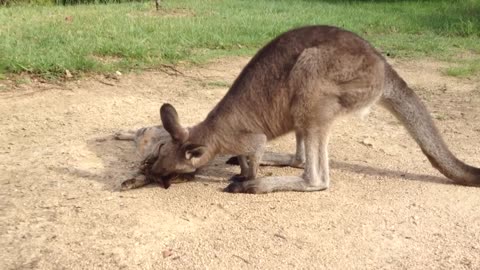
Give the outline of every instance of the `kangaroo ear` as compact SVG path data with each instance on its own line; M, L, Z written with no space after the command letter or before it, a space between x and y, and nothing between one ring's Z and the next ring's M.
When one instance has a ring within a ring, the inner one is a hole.
M194 144L188 144L184 146L185 156L185 157L187 160L191 160L193 158L198 158L202 156L202 155L206 153L207 147L202 145Z
M184 128L180 125L178 115L175 109L172 105L166 103L161 106L160 111L160 115L163 126L165 129L171 136L173 140L183 143L188 139L188 130Z

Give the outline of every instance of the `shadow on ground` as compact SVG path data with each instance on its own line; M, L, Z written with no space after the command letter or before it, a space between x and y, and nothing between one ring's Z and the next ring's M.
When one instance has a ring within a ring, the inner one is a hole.
M135 172L139 161L136 155L133 142L129 141L120 141L111 139L99 140L98 138L87 141L88 149L102 161L103 165L103 169L94 171L77 168L55 168L53 169L63 174L69 174L95 181L102 183L106 189L110 190L119 191L120 184L125 180L130 178ZM451 184L448 179L441 177L420 174L406 173L404 172L372 167L373 166L355 164L339 161L331 161L330 163L333 170L337 170L351 172L371 176L386 178L428 182L443 184ZM207 183L216 183L227 182L230 177L239 172L239 167L226 164L227 157L218 157L208 166L198 171L195 181ZM158 188L158 184L151 184L146 188ZM289 156L284 160L288 160L290 155L286 154L271 153L275 155L282 155ZM280 164L276 167L285 167L285 165Z

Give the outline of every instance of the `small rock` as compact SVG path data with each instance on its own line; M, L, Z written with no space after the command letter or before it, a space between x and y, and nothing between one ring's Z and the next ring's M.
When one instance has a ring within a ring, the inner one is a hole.
M166 249L168 250L164 250L162 253L163 258L165 258L169 257L173 255L173 253L171 249Z
M119 71L117 71L114 73L118 76L121 76L123 74Z
M369 147L373 147L373 140L370 138L366 138L360 142L362 143L362 144Z
M73 76L69 70L67 69L66 68L65 73L66 78L72 78Z

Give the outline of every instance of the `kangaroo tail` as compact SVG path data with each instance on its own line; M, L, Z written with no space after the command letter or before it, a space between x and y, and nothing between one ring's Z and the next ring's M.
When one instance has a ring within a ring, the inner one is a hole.
M387 64L386 75L385 90L381 100L384 106L394 114L404 125L415 140L432 165L444 175L459 184L473 186L480 185L480 169L466 164L455 157L450 151L442 138L431 117L426 107L412 89L410 89L400 76Z

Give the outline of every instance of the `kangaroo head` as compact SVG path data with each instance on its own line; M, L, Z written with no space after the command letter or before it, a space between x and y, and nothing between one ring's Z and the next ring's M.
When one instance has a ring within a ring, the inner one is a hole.
M180 174L193 173L200 166L198 166L200 158L206 153L207 148L203 145L195 144L189 141L189 131L180 125L178 115L174 107L169 104L163 104L160 110L160 115L163 126L170 135L172 139L159 144L156 150L155 159L150 169L151 173L162 178L170 178Z

